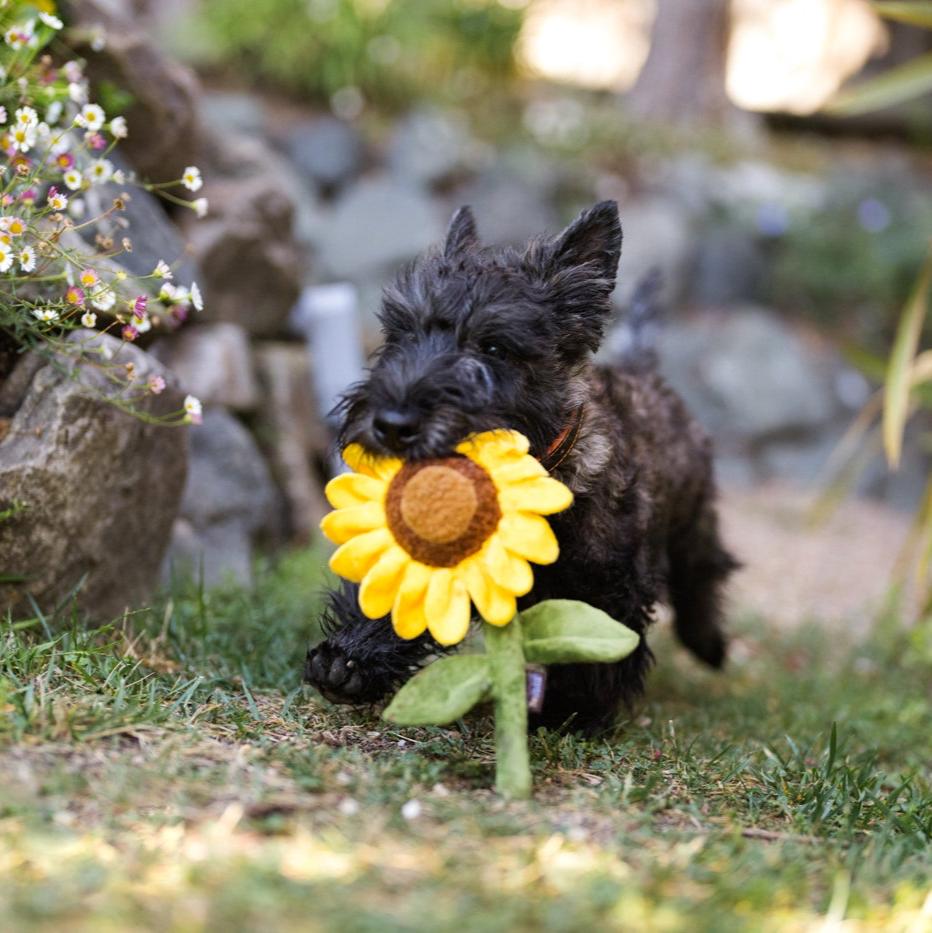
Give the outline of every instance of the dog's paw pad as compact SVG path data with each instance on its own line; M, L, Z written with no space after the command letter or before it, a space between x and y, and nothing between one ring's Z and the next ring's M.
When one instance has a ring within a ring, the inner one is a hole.
M339 648L324 643L308 651L305 667L305 681L314 687L331 702L342 703L359 703L366 702L366 686L361 672L353 660L347 657Z

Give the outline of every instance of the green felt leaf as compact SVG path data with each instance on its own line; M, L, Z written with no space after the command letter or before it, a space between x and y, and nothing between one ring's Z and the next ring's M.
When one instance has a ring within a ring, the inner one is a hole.
M632 652L638 644L639 636L604 612L580 601L555 599L541 602L521 614L524 634L524 651L526 660L531 663L612 662L622 659Z
M443 725L460 718L485 696L490 686L490 678L488 660L485 655L464 655L439 659L418 673L401 688L383 714L384 718L402 725Z

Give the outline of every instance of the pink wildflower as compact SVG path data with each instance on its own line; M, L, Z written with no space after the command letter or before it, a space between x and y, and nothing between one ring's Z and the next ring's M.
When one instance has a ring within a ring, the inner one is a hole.
M122 329L122 337L124 341L131 342L135 340L138 335L138 330L133 324L127 324Z
M153 375L149 377L147 384L148 391L152 394L157 395L164 391L166 384L164 378L159 375Z
M147 312L147 308L148 296L144 295L139 295L135 300L133 312L135 318L141 321L144 320Z
M85 297L85 292L79 286L70 286L66 292L65 299L68 304L79 307L84 305Z

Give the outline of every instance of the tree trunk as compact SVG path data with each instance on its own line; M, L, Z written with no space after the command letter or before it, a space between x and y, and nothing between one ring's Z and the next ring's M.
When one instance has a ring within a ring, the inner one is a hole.
M736 111L725 93L726 58L729 30L729 0L658 0L656 18L653 26L649 55L638 79L628 98L630 113L652 121L678 125L720 125L730 120Z

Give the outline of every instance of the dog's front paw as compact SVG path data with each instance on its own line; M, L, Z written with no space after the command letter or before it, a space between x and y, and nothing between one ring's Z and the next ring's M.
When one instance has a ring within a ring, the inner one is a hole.
M316 688L325 698L334 703L359 704L374 702L383 696L387 688L378 677L371 677L358 666L356 661L350 657L338 646L329 641L325 641L315 647L309 648L306 657L304 676L305 682Z

